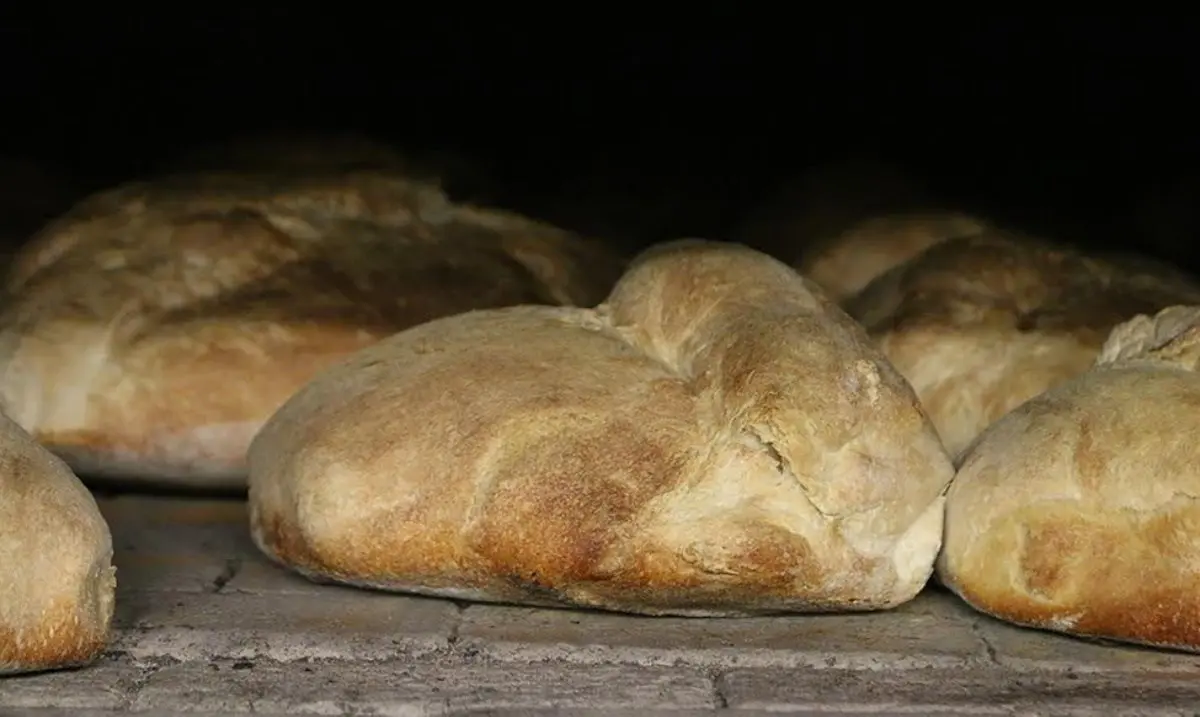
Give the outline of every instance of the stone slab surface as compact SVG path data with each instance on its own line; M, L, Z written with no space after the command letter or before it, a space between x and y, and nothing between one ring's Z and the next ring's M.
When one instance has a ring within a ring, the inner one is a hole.
M121 714L164 715L318 714L323 715L706 715L714 713L820 715L1200 715L1200 656L1106 645L1012 627L977 613L935 587L914 601L888 613L718 620L635 617L592 612L462 604L311 583L272 564L257 552L248 536L245 509L241 501L122 496L99 501L113 531L119 584L114 634L107 655L89 667L0 680L0 717Z

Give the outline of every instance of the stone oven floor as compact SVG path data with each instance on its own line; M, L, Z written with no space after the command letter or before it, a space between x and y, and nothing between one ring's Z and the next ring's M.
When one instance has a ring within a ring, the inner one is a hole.
M802 715L995 714L1200 715L1200 657L1143 649L1102 645L1010 627L975 613L936 589L894 612L873 614L725 620L654 619L595 613L462 604L313 584L274 566L256 552L247 534L244 504L240 501L117 496L99 501L113 531L120 586L114 635L108 654L89 668L0 680L0 715L220 714L420 715L431 714L526 715L699 715L721 710L747 715L783 712Z

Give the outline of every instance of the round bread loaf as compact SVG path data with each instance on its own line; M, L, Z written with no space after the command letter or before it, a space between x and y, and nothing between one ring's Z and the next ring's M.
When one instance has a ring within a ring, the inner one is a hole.
M852 321L814 285L778 261L742 246L683 240L645 252L598 309L519 307L463 314L418 326L370 347L317 377L288 401L255 438L249 453L252 534L264 553L310 577L384 589L485 601L594 607L648 614L733 615L780 611L885 609L910 599L926 584L940 542L943 493L953 469L910 388Z
M1073 634L1200 651L1200 442L1200 307L1170 307L1152 317L1140 316L1114 329L1092 369L1022 405L984 431L967 453L948 495L945 545L937 567L941 581L979 610L1014 623Z
M35 443L30 436L9 419L0 414L0 675L85 665L98 657L106 644L114 605L115 575L110 532L91 495L65 463Z
M434 186L383 173L345 175L274 176L195 175L127 186L92 197L49 226L16 259L8 283L11 301L0 316L0 395L10 416L89 480L112 478L184 486L233 488L245 486L245 451L252 435L281 403L320 369L387 335L433 318L473 309L531 303L592 306L604 298L623 265L605 249L573 234L506 212L453 203Z
M846 304L847 312L864 325L892 363L916 390L951 455L957 455L983 428L1028 399L1090 368L1111 328L1130 317L1182 302L1200 302L1200 286L1178 273L1154 263L1125 256L1120 262L1021 236L991 230L979 235L947 241L884 274Z
M919 255L932 246L954 238L979 235L988 229L981 220L965 214L952 212L917 212L905 214L893 214L865 219L849 226L844 232L820 238L803 247L794 263L798 270L818 283L837 301L845 302L861 291L877 277Z

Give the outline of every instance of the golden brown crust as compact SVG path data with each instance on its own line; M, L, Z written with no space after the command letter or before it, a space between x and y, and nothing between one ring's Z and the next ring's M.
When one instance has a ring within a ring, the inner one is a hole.
M595 305L619 274L620 260L584 239L510 213L451 203L435 187L394 176L367 173L343 176L302 176L272 183L233 175L184 176L124 187L93 197L51 226L20 256L8 283L17 298L0 318L0 354L5 370L0 388L10 415L86 474L232 487L244 482L244 452L250 435L283 400L325 366L393 332L446 314L522 303Z
M1193 437L1200 431L1200 381L1190 368L1136 357L1100 365L1022 405L987 429L968 452L948 494L945 544L937 567L940 579L978 609L1011 622L1065 633L1200 651L1200 575L1196 570L1196 544L1200 537L1200 454Z
M115 583L110 533L92 497L62 461L50 454L7 418L0 416L0 674L62 668L88 663L99 655L106 643L113 610Z
M961 451L982 429L1024 401L1092 366L1110 330L1123 320L1179 302L1200 301L1200 285L1152 263L1116 262L1030 238L992 230L978 236L949 240L879 277L846 304L847 311L864 325L888 357L914 387L952 455Z
M20 630L0 626L0 676L69 668L89 664L99 657L108 644L108 624L96 624L88 619L81 620L78 605L64 603L47 607L41 620Z
M956 238L979 235L989 228L983 221L965 214L952 212L918 212L891 214L862 220L851 225L843 232L819 239L801 249L796 265L799 270L822 286L838 301L845 301L862 291L870 282L887 271L912 259L934 245Z
M307 385L275 414L251 444L250 506L254 539L271 557L308 575L388 589L492 601L590 606L654 614L739 614L785 610L873 609L895 605L914 596L927 579L940 536L941 492L950 478L950 464L911 392L855 324L813 286L781 264L742 247L681 241L643 254L599 309L523 307L459 315L418 326L370 347Z

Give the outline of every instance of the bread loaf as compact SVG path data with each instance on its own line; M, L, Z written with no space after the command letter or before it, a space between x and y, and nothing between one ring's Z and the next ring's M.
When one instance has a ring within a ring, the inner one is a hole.
M1114 330L1093 368L1024 404L988 428L967 452L948 496L945 546L937 567L941 581L978 609L1014 623L1073 634L1200 651L1200 443L1195 439L1200 430L1200 307L1177 307L1134 319Z
M982 429L1026 400L1090 368L1111 328L1132 316L1181 302L1200 301L1200 287L1192 280L1151 262L1112 261L1032 238L991 230L977 236L946 241L878 278L845 305L848 312L868 329L888 358L916 390L951 455L957 455Z
M803 247L794 263L798 270L825 288L836 301L845 302L861 291L873 280L889 270L914 258L932 246L951 239L978 235L987 230L987 225L981 220L966 214L954 212L917 212L868 218L851 225L843 232L818 239Z
M110 478L209 488L245 486L245 451L255 430L286 398L322 368L383 337L426 320L471 309L528 303L593 305L602 300L620 272L621 262L601 247L562 230L506 212L453 203L435 186L379 172L344 175L191 175L132 185L94 196L51 225L17 257L7 285L13 299L0 316L0 395L10 416L90 480Z
M81 665L93 661L106 646L114 603L115 580L110 532L90 494L62 461L35 443L27 433L0 414L0 674L47 670Z
M645 252L599 308L518 307L468 313L423 324L370 347L314 379L280 408L249 449L251 532L264 553L310 577L391 590L485 601L593 607L647 614L734 615L781 611L864 610L892 607L913 597L927 581L940 542L943 493L953 469L911 390L852 321L815 286L781 263L741 246L683 240Z

